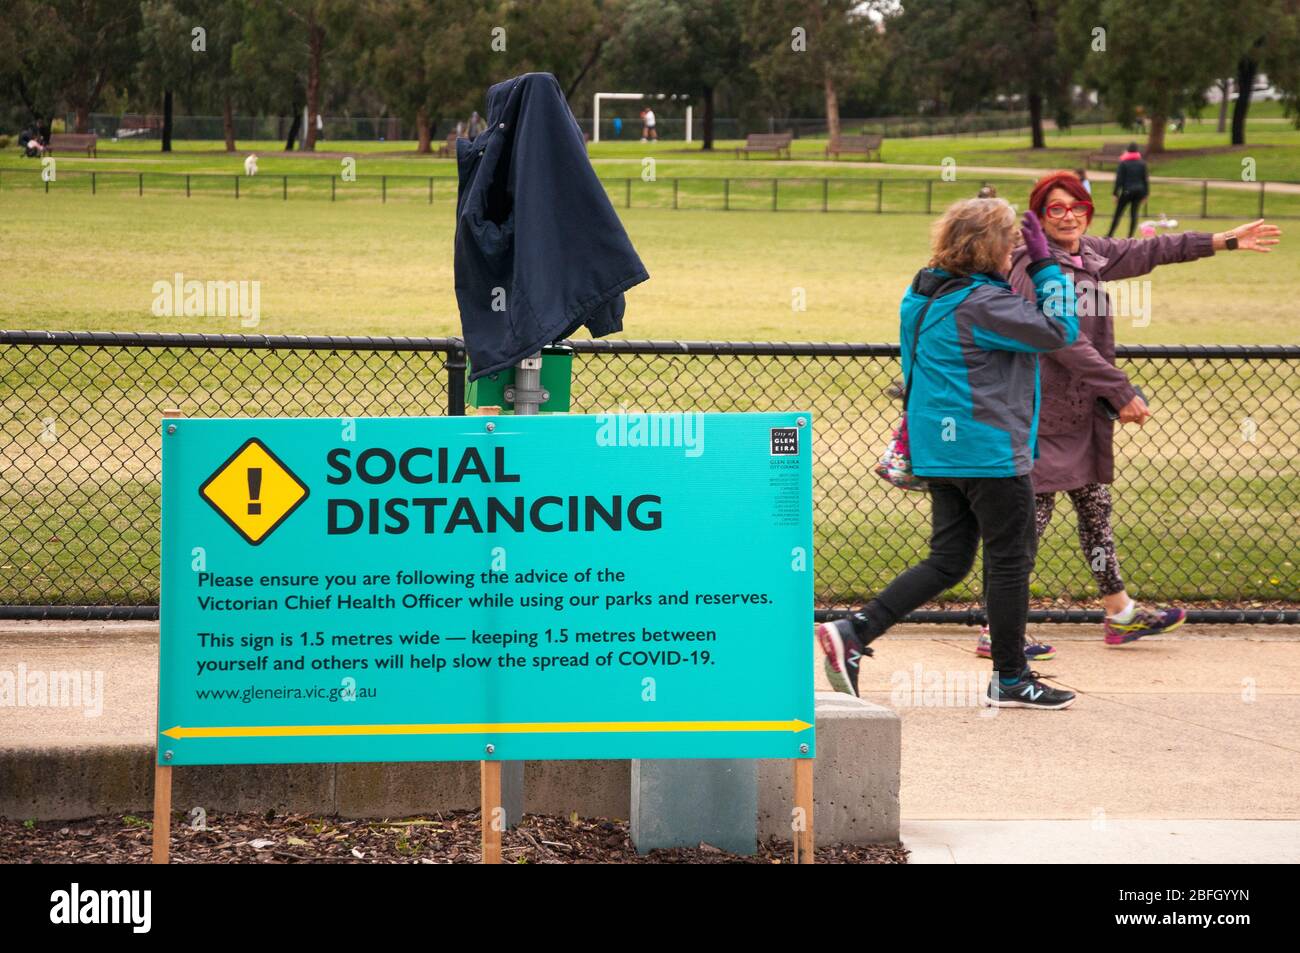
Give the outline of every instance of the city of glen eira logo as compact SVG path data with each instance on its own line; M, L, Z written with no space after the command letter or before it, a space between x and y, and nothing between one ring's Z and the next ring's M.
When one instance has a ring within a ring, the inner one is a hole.
M257 438L251 438L232 454L199 488L200 495L250 544L259 545L310 495L307 486Z

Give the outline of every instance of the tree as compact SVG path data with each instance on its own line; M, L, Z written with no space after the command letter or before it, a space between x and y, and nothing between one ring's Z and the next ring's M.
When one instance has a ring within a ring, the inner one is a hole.
M702 150L714 149L714 107L717 88L748 73L749 51L742 40L743 28L740 15L742 0L628 0L618 31L609 41L608 64L626 81L657 91L699 93L703 101Z
M185 0L145 0L140 4L141 26L139 36L140 61L137 65L137 80L142 93L156 100L160 96L163 102L163 126L161 134L161 152L171 152L174 92L180 90L187 103L192 101L202 53L195 49L196 4Z
M321 93L327 58L341 42L356 17L356 6L348 0L247 0L241 39L236 45L232 58L237 74L255 102L267 106L273 101L283 104L286 91L291 107L291 123L285 151L291 150L301 124L300 110L305 104L308 116L307 128L302 131L302 150L314 150L317 134L315 120L321 111Z
M60 28L53 10L47 5L31 0L12 0L0 20L0 92L11 115L0 114L0 122L12 121L26 127L32 120L49 121L58 107L61 94L55 74L37 67L52 48ZM10 110L7 95L12 93L14 106Z
M1095 85L1121 122L1132 122L1141 106L1149 123L1147 154L1163 152L1167 120L1201 101L1202 92L1227 71L1236 52L1224 46L1223 37L1232 35L1232 20L1240 14L1239 7L1214 0L1166 0L1160 3L1139 3L1132 0L1069 0L1060 24L1061 54L1067 61L1082 65L1084 78Z
M606 46L621 22L623 0L548 0L544 4L532 0L510 0L504 8L510 60L521 71L545 71L555 75L566 97L570 101L581 83L589 76L600 60Z
M89 132L89 115L100 103L108 86L131 82L138 56L137 38L140 22L140 4L118 0L44 0L31 6L36 33L18 38L22 48L31 51L30 67L24 74L49 76L57 86L59 96L75 113L76 132Z
M494 5L486 0L371 0L365 10L366 37L382 38L381 42L357 36L366 47L365 60L367 70L392 111L416 124L419 153L429 153L432 147L432 122L443 110L447 113L468 112L489 81L488 70L493 64L492 28L500 22L494 15Z
M793 87L817 88L824 98L829 140L837 144L840 137L839 94L847 84L862 80L870 70L872 48L877 38L875 24L871 18L872 6L856 0L751 0L745 31L746 42L757 52L753 67L769 94Z

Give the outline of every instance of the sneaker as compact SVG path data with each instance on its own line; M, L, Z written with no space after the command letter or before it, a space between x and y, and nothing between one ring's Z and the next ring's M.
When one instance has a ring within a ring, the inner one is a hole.
M1053 646L1046 643L1038 643L1025 640L1025 655L1027 660L1040 661L1053 659L1056 654ZM992 648L988 626L982 626L977 643L976 653L980 658L992 658Z
M991 679L985 701L986 706L1000 708L1021 708L1055 710L1067 708L1072 704L1076 697L1073 692L1054 688L1039 681L1040 676L1027 668L1014 685L1003 685L997 677Z
M846 618L818 625L815 633L825 655L824 668L828 679L835 691L858 696L859 661L862 657L873 655L872 650L864 645L854 632L851 621Z
M1148 609L1138 605L1129 623L1120 623L1107 618L1104 625L1104 640L1107 645L1114 646L1122 645L1144 637L1173 631L1182 625L1186 618L1186 611L1180 608L1158 609Z

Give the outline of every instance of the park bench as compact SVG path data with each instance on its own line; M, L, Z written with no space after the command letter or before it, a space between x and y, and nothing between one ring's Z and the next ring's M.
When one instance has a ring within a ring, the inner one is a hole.
M778 158L784 153L786 159L790 158L790 147L793 136L792 132L764 134L751 134L747 136L745 145L734 150L738 158L742 152L747 160L750 152L775 152Z
M846 153L860 153L870 161L872 154L879 160L884 137L877 135L842 135L836 140L832 140L826 147L826 158L837 157Z
M1118 163L1120 156L1128 150L1126 144L1110 142L1104 144L1100 152L1091 153L1086 158L1087 165L1091 168L1093 162L1097 162L1100 169L1107 162Z
M53 153L59 150L85 150L88 156L97 156L97 136L93 134L63 133L52 133L47 151Z

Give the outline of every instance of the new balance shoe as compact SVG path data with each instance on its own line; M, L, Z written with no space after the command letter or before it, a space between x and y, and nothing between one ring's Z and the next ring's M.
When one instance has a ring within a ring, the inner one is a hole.
M1005 686L996 675L991 679L984 703L989 707L1057 710L1069 707L1077 696L1072 692L1054 688L1040 681L1037 673L1026 669L1015 684Z
M825 656L824 667L828 680L835 691L858 696L859 665L861 658L873 655L872 650L864 645L855 633L851 621L846 618L819 624L815 632Z
M1056 654L1053 646L1046 643L1039 643L1026 640L1025 645L1025 656L1027 660L1041 661L1053 659ZM982 625L977 643L976 654L983 658L992 658L991 640L988 627Z
M1107 618L1104 625L1104 640L1107 645L1114 646L1123 645L1147 636L1166 633L1178 629L1186 620L1186 611L1180 608L1158 609L1150 609L1139 606L1135 610L1130 621L1122 623Z

